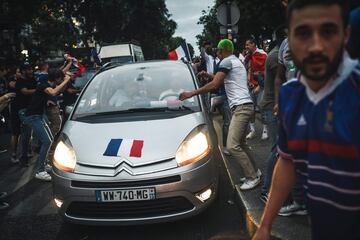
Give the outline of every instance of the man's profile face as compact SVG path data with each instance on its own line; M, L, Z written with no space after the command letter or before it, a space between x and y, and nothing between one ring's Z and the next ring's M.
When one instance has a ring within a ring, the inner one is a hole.
M245 46L245 48L248 52L253 53L255 52L256 48L256 44L252 42L249 40L247 40Z
M292 57L296 66L300 69L301 73L309 80L316 81L327 81L330 77L334 75L337 70L342 59L343 51L349 35L349 30L344 28L340 6L336 5L322 6L324 5L313 5L298 10L294 10L290 18L289 29L289 44L291 51Z
M217 56L220 60L224 59L224 58L223 54L222 49L217 49Z

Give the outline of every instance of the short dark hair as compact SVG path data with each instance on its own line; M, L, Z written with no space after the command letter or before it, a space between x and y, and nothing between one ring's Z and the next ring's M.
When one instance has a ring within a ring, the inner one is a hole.
M344 28L348 26L349 20L349 15L350 9L349 4L349 0L292 0L289 4L287 10L287 24L289 27L291 17L293 12L296 10L302 9L309 6L320 5L327 6L334 5L338 5L341 9L343 24Z
M53 82L54 81L59 78L64 78L65 75L62 70L55 68L53 68L49 70L48 77L49 81Z
M256 41L255 37L251 36L252 37L248 37L246 40L246 43L248 41L253 44L257 45L257 41Z
M25 63L21 65L20 70L23 71L31 69L33 69L32 65L28 63Z

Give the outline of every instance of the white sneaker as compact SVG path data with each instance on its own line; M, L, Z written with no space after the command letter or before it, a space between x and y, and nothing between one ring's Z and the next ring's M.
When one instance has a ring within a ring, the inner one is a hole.
M246 179L242 185L240 186L240 190L249 190L254 188L259 185L261 181L260 182L261 178L259 177L254 178L256 179Z
M246 139L253 139L255 136L255 131L250 131L248 135L247 134Z
M45 171L37 173L36 172L35 178L36 178L43 181L51 181L51 176Z
M260 169L258 169L256 173L256 176L260 178L262 177L262 173ZM245 182L246 180L246 178L244 177L242 178L240 178L241 183L242 182Z
M295 202L292 203L292 204L285 206L281 208L278 214L279 216L283 216L285 217L293 215L307 215L308 213L305 205L301 205Z
M261 140L267 140L269 138L268 135L268 134L266 130L264 130L262 134Z
M19 163L19 160L16 156L12 156L10 160L11 162L11 163L15 164Z

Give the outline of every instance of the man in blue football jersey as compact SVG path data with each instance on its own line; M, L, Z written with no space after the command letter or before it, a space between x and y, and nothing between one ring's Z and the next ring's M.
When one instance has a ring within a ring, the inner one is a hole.
M296 171L306 191L307 206L311 220L312 239L360 239L360 67L357 60L352 60L344 49L351 31L348 25L349 12L347 0L293 0L288 7L289 45L294 63L301 73L299 77L286 83L280 91L279 104L279 140L278 145L280 157L274 173L272 186L268 202L264 212L260 226L253 239L270 239L270 232L273 221L296 181Z

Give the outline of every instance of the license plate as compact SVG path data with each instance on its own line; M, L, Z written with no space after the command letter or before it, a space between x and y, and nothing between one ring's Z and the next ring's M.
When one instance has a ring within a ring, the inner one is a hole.
M101 191L103 190L97 190L95 191L96 195L96 201L99 202L120 202L137 201L141 201L152 200L156 199L156 193L155 188L140 188L136 189L129 189L109 190Z

